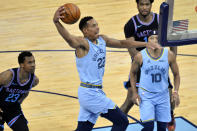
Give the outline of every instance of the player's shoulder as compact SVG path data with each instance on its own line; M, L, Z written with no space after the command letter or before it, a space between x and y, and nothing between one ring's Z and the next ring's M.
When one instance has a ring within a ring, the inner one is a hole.
M132 16L125 24L125 27L130 26L134 24L133 20L136 15Z
M176 57L175 53L172 51L168 49L167 48L168 52L168 56L171 58L172 56L172 58Z
M0 84L5 85L7 85L11 80L13 76L13 72L9 69L0 73Z
M134 60L138 60L142 59L142 54L143 53L139 52L134 56Z
M88 41L85 37L79 36L77 36L77 42L81 44L78 45L81 45L76 48L77 49L78 49L82 47L86 49L90 48L89 47Z
M155 12L150 12L153 14L151 15L158 16L159 16L159 14Z
M159 23L159 14L153 12L154 18L155 21L156 19Z
M172 51L168 49L167 48L168 52L168 57L169 61L171 61L176 60L176 56L173 51Z
M134 56L134 60L133 63L135 63L139 65L141 65L143 60L142 61L142 56L141 52L139 52Z
M32 86L34 87L39 84L39 79L35 74L35 77L34 82Z
M4 71L1 73L0 74L2 76L4 76L4 78L11 77L13 76L13 71L12 73L11 69L7 69L9 70Z
M108 36L103 34L100 34L98 38L100 38L104 40L105 41L109 40L108 39Z
M169 49L165 48L163 49L167 51L168 51L168 55L175 55L174 52Z
M80 41L85 41L86 39L85 38L81 36L77 36L77 39Z

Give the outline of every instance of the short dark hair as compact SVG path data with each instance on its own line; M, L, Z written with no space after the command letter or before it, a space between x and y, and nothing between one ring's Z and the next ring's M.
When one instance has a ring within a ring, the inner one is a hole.
M87 25L87 21L91 20L92 19L94 18L91 16L85 16L87 17L83 17L80 21L79 25L79 29L82 31L84 27L88 26Z
M151 5L154 1L155 0L150 0ZM139 0L136 0L137 5L139 2Z
M24 51L20 53L18 57L18 62L19 64L24 63L25 59L25 57L29 57L33 56L31 52L29 51Z

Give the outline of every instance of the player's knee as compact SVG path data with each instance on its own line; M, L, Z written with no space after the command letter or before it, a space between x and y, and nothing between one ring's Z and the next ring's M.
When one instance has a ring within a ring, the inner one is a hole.
M74 131L91 131L94 125L94 124L88 121L82 122L83 121L78 121L78 125L76 130Z
M120 119L113 123L115 127L116 126L118 127L122 130L126 130L127 126L128 128L129 122L129 121L126 115L123 115Z
M154 121L149 121L151 122L144 122L143 124L144 128L140 131L153 131L154 127Z
M118 124L123 126L126 127L129 125L129 121L127 117L123 117L122 119Z
M109 112L113 112L114 113L110 115L112 115L112 119L114 119L112 121L114 126L120 127L120 129L124 129L122 130L126 129L129 124L129 121L126 115L122 112L121 111L117 106L115 110L109 110Z
M160 131L166 131L167 123L165 122L157 122L157 129Z
M118 121L113 123L113 126L111 131L126 131L127 127L128 127L129 123L128 119L123 119L122 121Z
M115 110L116 110L120 113L120 117L121 116L119 121L117 122L120 124L126 125L125 126L129 124L129 121L127 115L125 115L117 106Z

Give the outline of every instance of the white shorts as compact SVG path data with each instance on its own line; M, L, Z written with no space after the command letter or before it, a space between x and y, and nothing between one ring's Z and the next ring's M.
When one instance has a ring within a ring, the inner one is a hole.
M102 113L108 113L108 109L113 109L117 106L116 105L111 99L107 98L105 94L102 89L93 88L89 88L79 87L78 90L78 96L79 100L80 108L79 114L78 121L87 121L87 120L94 124L95 124L97 119L101 112Z
M171 121L171 117L170 110L171 110L170 105L170 98L168 89L165 91L160 93L152 94L153 97L149 98L146 97L147 92L150 97L150 93L145 91L140 88L139 87L138 92L139 94L141 99L140 108L140 113L141 121L144 122L150 121L153 120L163 122L169 122Z

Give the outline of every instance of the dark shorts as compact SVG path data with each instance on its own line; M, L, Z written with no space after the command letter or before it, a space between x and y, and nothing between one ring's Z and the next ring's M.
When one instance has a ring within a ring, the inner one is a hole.
M17 107L8 108L0 107L3 111L0 115L1 115L2 119L0 121L1 125L2 125L6 122L8 126L12 128L12 126L17 120L21 121L18 123L26 124L28 123L24 115L23 114L23 113L20 106L15 106Z

